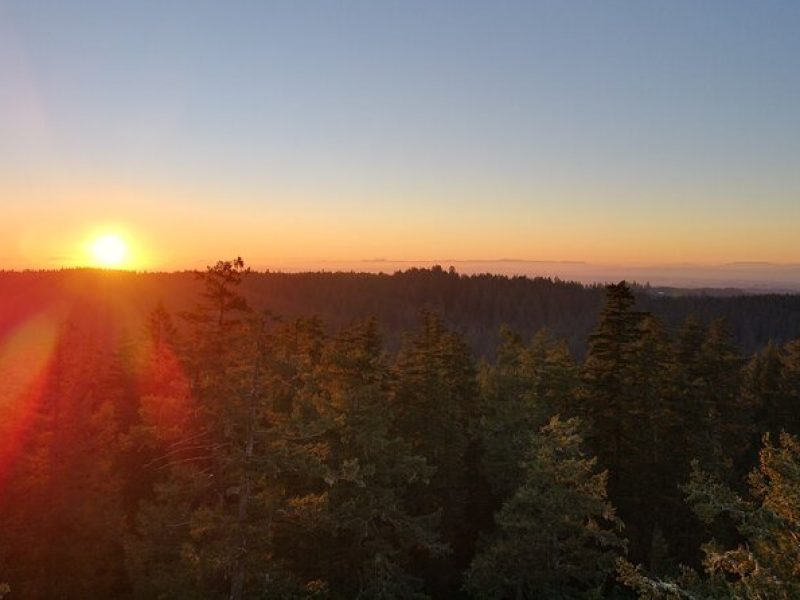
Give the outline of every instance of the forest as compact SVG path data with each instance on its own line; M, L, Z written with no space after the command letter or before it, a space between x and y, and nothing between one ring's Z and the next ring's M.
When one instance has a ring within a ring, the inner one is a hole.
M800 298L794 296L664 297L625 282L590 287L547 279L465 276L439 268L391 275L256 274L238 257L193 273L145 276L108 273L3 273L0 361L0 595L10 599L492 598L800 599Z
M403 334L416 327L421 310L436 312L461 335L476 357L493 360L501 340L500 329L505 325L527 339L543 329L566 341L576 359L585 356L588 340L605 301L604 287L550 278L457 273L453 267L414 268L393 273L316 272L296 273L249 271L237 289L255 311L269 310L283 318L318 317L330 334L370 315L377 319L387 351L393 356L402 346ZM196 302L197 283L193 272L162 273L66 269L57 271L0 271L0 333L14 327L30 316L45 312L89 331L102 319L105 332L114 330L117 335L138 337L152 308L160 302L173 314L190 310ZM800 294L746 294L738 290L652 288L645 282L630 284L638 306L657 317L669 333L675 334L689 315L708 325L715 319L724 318L734 343L746 356L758 351L771 341L784 342L800 337Z

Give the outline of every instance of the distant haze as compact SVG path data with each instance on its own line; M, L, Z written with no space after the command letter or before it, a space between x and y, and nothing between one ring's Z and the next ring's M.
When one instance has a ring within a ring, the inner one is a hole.
M702 288L724 289L733 288L747 292L777 292L800 293L800 264L736 263L717 265L694 265L690 264L618 266L572 261L532 261L511 259L491 260L451 260L413 261L373 259L374 260L348 261L285 262L260 267L290 272L323 270L330 271L361 271L374 273L381 272L390 273L415 267L428 267L439 265L446 269L452 266L457 272L466 274L485 273L557 278L585 283L605 283L626 280L643 284L648 283L655 287Z

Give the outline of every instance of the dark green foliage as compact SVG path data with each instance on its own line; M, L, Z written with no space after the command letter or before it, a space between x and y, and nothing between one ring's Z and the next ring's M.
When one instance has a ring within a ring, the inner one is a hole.
M610 480L613 491L623 475L622 468L632 453L632 431L640 426L638 419L641 415L639 400L631 386L632 370L638 340L639 324L642 317L633 307L635 301L630 289L625 282L607 287L607 301L595 331L589 336L589 347L583 369L583 380L585 391L581 412L590 425L589 442L601 461L611 471Z
M768 431L777 434L782 430L800 435L800 341L795 341L782 347L772 342L753 357L743 372L743 395L749 409L749 413L761 427L762 431Z
M800 597L800 547L797 542L800 535L800 445L796 437L782 433L778 447L773 445L768 434L764 438L764 444L759 456L759 466L749 475L749 497L743 497L713 475L703 472L696 463L690 482L685 486L688 501L702 520L709 523L724 518L735 525L742 542L725 547L713 539L704 545L704 577L686 570L681 577L673 580L645 576L642 569L620 562L621 579L644 599L715 598L769 599L788 600Z
M76 272L83 299L68 325L42 338L43 357L28 387L14 387L25 362L12 330L0 354L0 577L19 598L264 598L575 597L624 595L609 577L613 557L623 553L622 520L630 563L620 563L624 579L646 597L796 597L797 442L789 436L757 453L762 434L800 433L800 341L768 344L745 361L732 341L742 330L704 317L676 326L678 311L623 283L610 287L584 361L571 354L585 344L584 331L600 309L599 289L539 280L460 276L438 269L382 277L270 276L252 274L237 257L180 280L199 289L199 303L178 320L160 303L133 330L118 302L138 280L121 274L102 281ZM282 319L262 310L252 293L276 282L275 305L293 298L282 285L291 279L315 297L288 310L328 302L324 316ZM337 328L351 311L368 312L342 291L355 282L365 290L376 284L391 301L373 303L390 335L385 342L374 319ZM499 310L522 335L504 327L497 349L478 348L485 357L478 370L471 349L486 343ZM443 316L427 310L397 352L396 335L430 297ZM165 285L163 295L176 310L190 305L189 295ZM555 336L541 331L529 339L531 323L556 322ZM690 301L702 310L716 299ZM690 506L680 486L689 480ZM653 315L669 314L666 327Z
M235 289L246 272L240 259L211 266L203 276L205 300L188 318L192 343L184 359L189 373L187 390L176 389L180 397L156 396L159 405L175 409L175 418L151 422L151 433L162 453L152 466L164 473L152 501L144 502L129 542L128 568L134 573L134 591L138 597L201 597L210 594L233 598L260 597L286 588L282 562L269 559L274 554L277 515L292 502L278 482L282 474L304 460L294 455L305 451L305 433L292 425L288 416L276 411L274 375L268 366L273 360L272 320L267 316L253 316ZM298 443L287 449L286 436L290 430L297 435Z
M413 553L422 551L436 557L444 551L435 529L436 515L412 515L409 509L409 491L427 487L434 469L426 465L424 457L412 453L410 444L394 431L390 401L390 374L374 319L349 329L327 344L316 373L318 391L315 403L320 418L328 422L325 472L313 501L318 504L318 512L307 526L309 538L313 543L298 570L326 584L335 596L345 598L417 598L420 584L409 571Z
M562 421L556 417L530 438L522 463L523 473L522 484L504 504L496 516L497 531L486 539L473 561L468 574L466 586L472 596L478 598L573 598L599 596L604 583L613 570L616 557L626 547L620 533L622 526L606 496L606 473L596 471L596 460L587 456L582 448L578 419Z
M490 483L494 498L501 500L507 498L520 484L521 471L519 460L528 446L531 432L536 431L555 413L568 414L576 409L574 405L579 384L577 368L563 343L556 342L545 332L538 333L529 345L524 345L519 337L505 327L501 333L503 341L497 351L497 359L494 365L484 365L480 376L481 386L481 433L483 474Z
M462 334L476 356L492 359L499 341L498 330L504 323L527 340L543 327L566 343L575 357L585 355L588 337L595 325L604 300L604 287L541 277L509 277L489 274L469 275L451 273L446 269L411 269L391 274L328 272L311 273L253 272L243 279L241 293L255 310L268 309L291 320L316 314L326 325L338 330L365 316L375 316L385 332L387 350L393 353L400 347L403 334L414 328L422 308L440 313ZM78 269L48 272L0 272L0 325L19 322L21 309L37 312L46 308L56 299L71 307L79 327L92 322L109 301L123 305L132 332L160 299L165 301L175 314L192 308L197 298L197 283L193 272L164 273L102 272ZM800 295L776 294L754 295L714 295L714 291L701 294L688 292L664 295L648 288L632 286L639 308L656 316L668 332L675 332L689 314L706 324L724 317L739 350L750 356L772 339L781 344L800 336Z
M639 477L650 470L652 442L651 411L659 411L661 389L654 379L661 376L664 345L654 324L634 309L635 298L625 282L607 287L607 302L596 329L589 338L589 347L582 374L583 386L579 414L589 423L588 446L598 458L599 464L609 472L609 495L618 507L623 520L632 522L629 532L632 553L640 560L645 559L652 532L634 522L651 504L647 495L655 490L641 485Z
M440 513L440 527L443 541L450 546L450 560L433 562L423 560L419 573L441 594L457 585L459 571L469 559L477 533L474 524L469 522L470 504L480 496L477 457L470 449L477 443L478 395L476 372L471 355L466 345L458 335L446 329L439 316L424 311L418 330L408 338L395 363L392 408L396 431L410 443L412 451L425 459L435 470L428 485L411 488L408 500L413 515Z

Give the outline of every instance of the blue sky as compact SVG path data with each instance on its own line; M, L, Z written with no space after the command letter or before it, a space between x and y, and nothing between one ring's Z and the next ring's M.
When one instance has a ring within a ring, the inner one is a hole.
M389 257L395 259L487 259L503 257L610 262L721 262L739 260L800 261L796 230L800 209L800 2L45 2L0 2L0 138L0 192L11 209L0 259L47 263L34 241L57 229L74 230L73 238L95 223L118 223L146 239L152 264L176 264L242 248L258 262ZM39 233L25 234L33 217L44 222ZM209 241L215 223L225 231ZM58 244L75 244L65 232Z

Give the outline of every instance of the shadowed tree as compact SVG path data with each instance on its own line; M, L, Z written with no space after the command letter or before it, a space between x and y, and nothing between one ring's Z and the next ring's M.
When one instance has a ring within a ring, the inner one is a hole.
M494 366L484 365L480 375L481 403L480 431L482 446L482 468L498 505L520 486L521 468L519 462L528 446L531 433L537 431L552 415L577 409L574 405L579 383L577 368L564 344L556 342L544 331L537 334L529 345L524 344L519 336L505 328L501 330L501 341Z
M530 437L530 446L522 462L524 473L523 483L496 515L496 531L484 541L473 561L467 576L466 589L474 598L577 598L599 593L613 569L616 558L626 547L620 535L622 526L606 496L606 473L596 471L596 460L583 452L578 419L563 421L555 416L541 431Z
M743 497L715 476L702 471L696 463L690 483L685 486L688 501L702 520L709 523L725 518L737 528L741 542L732 547L726 547L713 540L703 546L704 557L704 577L685 569L682 577L675 579L661 579L645 575L643 569L620 562L620 577L644 599L714 599L741 598L745 600L769 599L788 600L800 597L800 449L797 438L784 433L776 447L766 435L759 457L759 466L751 472L749 479L749 497Z
M425 311L421 317L420 326L413 336L408 338L394 365L394 385L391 405L396 432L410 443L412 452L422 457L436 470L428 486L422 486L410 492L409 503L412 514L425 516L441 510L441 529L443 541L450 545L453 552L449 561L430 562L426 556L422 569L423 574L439 595L457 587L458 570L468 563L477 533L476 527L469 520L470 503L480 495L475 490L481 483L478 472L475 429L478 412L478 393L475 369L469 349L459 336L447 330L438 316Z
M163 447L162 455L152 466L165 474L157 485L155 501L142 504L135 534L129 539L129 568L136 578L138 597L195 597L226 596L232 600L284 594L287 578L277 561L272 560L277 512L288 503L282 487L276 484L291 461L285 438L285 420L275 411L273 373L267 366L271 361L270 317L252 314L236 289L246 271L241 260L219 262L201 275L204 301L187 318L192 330L184 364L190 365L190 418L174 423L176 430L153 430Z
M310 545L301 569L325 583L337 598L419 598L420 581L413 577L409 569L415 552L425 551L437 556L444 550L436 531L436 515L412 515L409 509L410 490L427 485L434 470L426 465L424 458L413 453L409 444L394 431L390 406L390 373L374 319L345 329L327 345L316 373L319 389L316 406L321 418L328 422L326 471L320 496L321 508L308 534Z

